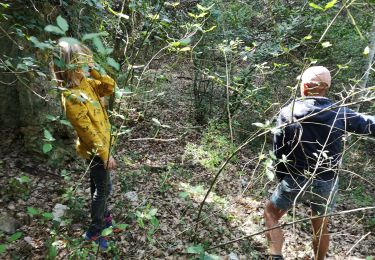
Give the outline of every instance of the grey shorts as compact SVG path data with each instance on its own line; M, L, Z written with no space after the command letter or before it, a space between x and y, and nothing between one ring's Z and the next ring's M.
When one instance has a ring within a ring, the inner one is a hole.
M270 199L273 205L278 208L286 211L292 208L295 200L297 203L301 203L309 205L313 212L319 215L324 215L332 212L335 204L335 200L338 189L338 177L327 181L318 179L310 180L303 178L296 179L288 175L283 178L272 195Z

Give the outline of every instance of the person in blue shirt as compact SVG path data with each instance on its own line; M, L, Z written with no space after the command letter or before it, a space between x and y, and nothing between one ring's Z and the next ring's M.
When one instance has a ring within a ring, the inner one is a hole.
M281 109L277 122L278 132L274 134L273 147L277 159L276 174L279 180L279 184L267 203L264 212L265 224L267 228L278 226L280 218L297 203L301 202L310 206L313 216L323 216L329 214L333 209L338 189L338 169L340 165L344 148L343 143L346 132L375 135L375 117L356 112L325 97L331 85L331 76L329 70L322 66L313 66L304 71L301 77L301 98L296 99ZM325 259L329 246L329 236L327 227L328 217L311 219L313 231L313 248L316 259ZM268 259L283 260L282 249L284 240L281 227L266 233L269 244L269 252Z

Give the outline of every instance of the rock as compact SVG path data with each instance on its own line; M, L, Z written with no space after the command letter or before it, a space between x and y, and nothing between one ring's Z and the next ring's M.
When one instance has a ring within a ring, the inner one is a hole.
M15 210L15 206L14 203L9 203L8 208L10 210Z
M37 248L38 246L36 243L31 237L27 236L28 237L24 237L24 241L25 241L31 246L34 248Z
M8 234L13 234L21 225L17 220L7 213L2 213L0 217L0 230Z
M232 252L228 255L228 260L239 260L239 259L236 253Z
M138 197L136 192L135 191L131 191L126 193L125 192L124 197L127 199L132 202L136 202L138 201Z
M244 188L245 187L248 185L249 181L250 180L246 177L244 177L240 179L241 184Z
M18 206L19 205L25 205L26 204L24 200L20 199L17 201Z
M52 212L53 216L53 220L55 221L62 222L61 217L63 217L65 214L66 210L70 209L69 208L68 206L61 204L56 204L54 207ZM61 223L62 226L65 224Z

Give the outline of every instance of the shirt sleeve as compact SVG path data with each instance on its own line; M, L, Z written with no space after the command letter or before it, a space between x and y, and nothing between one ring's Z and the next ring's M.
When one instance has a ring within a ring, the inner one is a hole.
M71 94L70 96L66 97L65 106L67 119L70 121L76 131L79 138L85 145L96 152L103 161L108 160L109 151L108 150L103 143L99 135L93 126L91 121L87 114L88 114L88 110L83 100L80 100L80 97L74 97L75 94Z
M113 93L115 85L115 81L110 77L107 75L102 75L97 71L93 69L91 69L90 73L91 77L95 79L95 81L93 81L95 91L97 92L100 97L107 96L111 95Z
M375 117L360 113L358 113L350 109L346 108L345 108L343 112L343 116L345 121L347 131L359 134L362 134L375 135Z

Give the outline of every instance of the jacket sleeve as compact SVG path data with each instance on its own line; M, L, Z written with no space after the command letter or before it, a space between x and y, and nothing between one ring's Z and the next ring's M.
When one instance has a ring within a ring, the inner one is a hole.
M356 112L350 109L346 108L345 108L343 112L343 116L345 121L347 131L352 132L359 134L362 134L375 135L375 117Z
M90 73L91 77L95 79L95 81L93 81L94 87L95 90L100 97L107 96L111 95L113 93L115 85L115 81L110 77L107 75L102 75L97 71L95 69L91 69Z
M65 109L67 119L70 121L77 133L80 140L88 147L96 152L103 161L108 160L109 151L108 150L103 143L103 142L97 132L93 126L91 121L87 114L88 114L88 110L83 100L79 97L75 97L75 94L71 94L71 95L65 98Z

